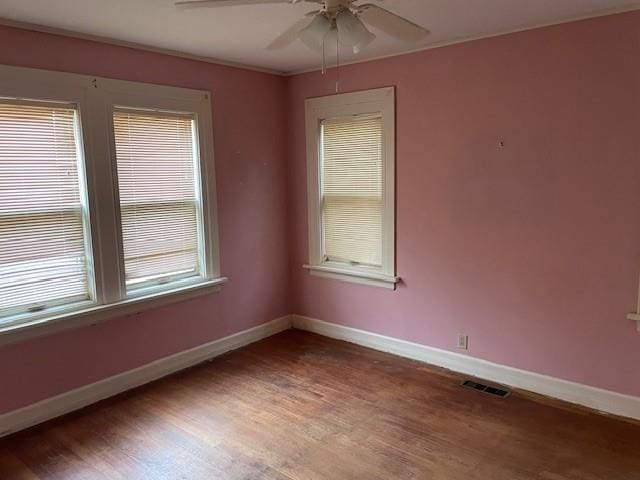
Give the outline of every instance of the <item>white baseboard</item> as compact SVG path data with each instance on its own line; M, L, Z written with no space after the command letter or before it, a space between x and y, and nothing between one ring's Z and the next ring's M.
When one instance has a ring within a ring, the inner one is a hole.
M293 327L421 361L480 378L545 395L588 407L608 413L640 420L640 398L626 395L506 366L464 355L322 321L297 315L282 317L261 325L155 361L143 366L73 390L22 408L0 415L0 437L16 432L65 414L176 372Z
M176 372L238 348L291 328L292 323L291 316L288 315L258 326L193 348L155 361L137 368L73 390L22 408L0 415L0 437L7 435L65 414Z
M298 315L292 315L293 328L310 331L321 335L346 341L382 351L417 360L483 379L555 398L619 416L640 420L640 398L577 383L494 363L465 355L393 338Z

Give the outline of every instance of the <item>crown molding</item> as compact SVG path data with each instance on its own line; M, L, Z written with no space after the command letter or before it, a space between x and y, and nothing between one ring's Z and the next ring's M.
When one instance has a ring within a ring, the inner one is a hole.
M232 61L228 61L206 56L195 55L180 51L120 40L114 38L88 34L70 30L25 22L16 21L0 17L0 26L5 26L20 29L73 38L144 51L196 61L268 74L282 76L285 72L273 69L263 68Z
M290 77L298 75L320 71L322 69L317 67L295 70L277 70L204 56L132 42L120 40L114 38L82 33L80 32L37 24L12 20L0 17L0 25L9 27L74 38L145 51L213 64L279 76ZM465 36L453 40L440 42L395 53L342 62L342 67L392 58L484 39L499 37L516 33L601 17L616 15L640 10L640 2L635 2L622 7L604 10L551 22L539 23L489 34ZM334 69L336 65L332 65L327 69Z
M640 1L626 6L604 10L551 22L540 23L502 31L496 33L466 36L452 40L439 42L413 49L405 50L400 52L377 56L348 61L340 61L340 67L370 62L412 54L484 39L488 39L533 30L586 20L631 12L640 10ZM314 67L305 69L289 71L283 73L284 76L289 77L309 73L321 71L321 68ZM335 69L335 63L326 67L328 69Z

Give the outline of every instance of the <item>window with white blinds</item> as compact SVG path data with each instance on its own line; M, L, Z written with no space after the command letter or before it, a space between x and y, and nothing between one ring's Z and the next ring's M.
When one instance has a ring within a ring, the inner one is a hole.
M201 220L201 203L195 121L192 116L169 113L134 110L120 108L115 110L113 116L118 178L125 274L125 279L128 290L156 285L167 284L179 279L201 275L203 271Z
M65 73L0 65L0 344L46 334L217 292L227 279L221 275L219 262L211 92Z
M382 119L380 115L366 115L341 119L324 120L321 124L320 164L321 168L321 208L323 249L325 260L365 266L380 267L382 263L383 182L382 141Z
M48 307L92 299L87 266L90 258L84 197L84 180L77 108L73 105L5 100L0 99L0 318L21 313L39 311Z
M399 280L395 272L395 90L391 87L306 99L305 105L307 150L309 254L309 263L303 266L316 276L390 289L394 289Z

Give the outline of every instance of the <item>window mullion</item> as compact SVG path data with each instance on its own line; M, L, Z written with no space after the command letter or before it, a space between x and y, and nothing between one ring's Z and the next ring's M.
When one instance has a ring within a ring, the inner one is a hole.
M124 284L124 271L121 234L121 224L115 158L115 148L111 139L112 126L110 121L111 107L103 90L96 82L96 88L90 90L88 96L89 109L93 114L86 119L87 131L90 137L91 153L86 163L90 208L92 212L92 228L95 233L94 252L95 276L97 301L102 304L108 304L126 299L126 290Z

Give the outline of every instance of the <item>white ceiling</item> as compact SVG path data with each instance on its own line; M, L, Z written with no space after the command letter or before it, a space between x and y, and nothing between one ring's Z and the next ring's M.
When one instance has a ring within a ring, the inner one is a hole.
M24 22L196 55L255 67L283 72L299 71L319 67L321 54L309 50L299 41L282 51L267 51L263 47L308 11L314 10L314 5L301 3L295 5L279 4L213 8L209 9L176 9L172 0L0 0L0 17L11 21ZM592 16L640 7L640 1L620 0L383 0L380 5L428 28L433 34L422 44L408 44L398 42L378 31L371 29L379 37L360 54L343 60L355 61L401 53L427 47Z

